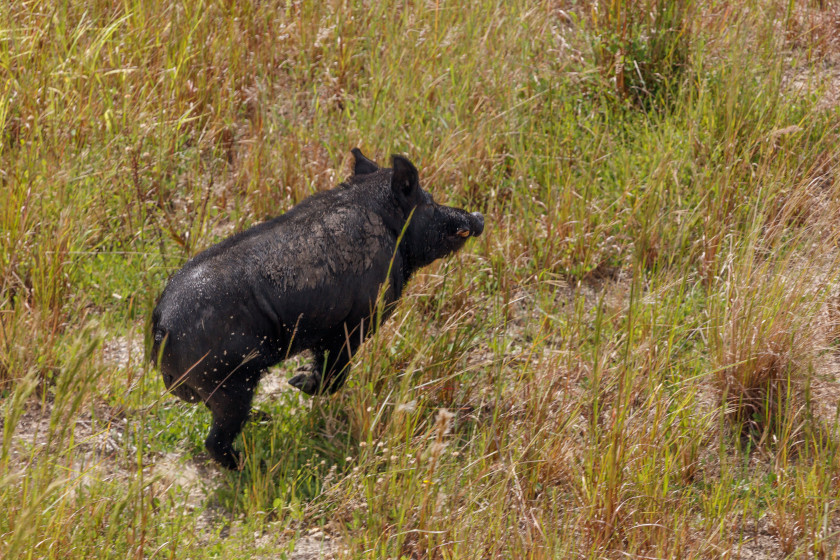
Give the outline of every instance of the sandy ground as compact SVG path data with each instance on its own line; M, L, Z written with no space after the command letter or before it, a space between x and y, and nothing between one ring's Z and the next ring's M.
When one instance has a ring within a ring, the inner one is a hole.
M76 451L74 463L71 467L80 477L78 484L84 485L87 480L125 481L136 475L136 467L130 463L134 450L123 440L126 421L105 405L94 407L94 412L85 411L74 415L75 421L65 428L71 431L63 441L72 441ZM199 512L195 529L199 541L209 543L218 537L227 538L238 530L236 523L231 521L224 511L208 503L207 497L222 480L222 474L217 466L201 458L185 459L179 452L147 457L147 473L156 478L155 486L162 494L174 486L180 487L186 508ZM49 432L55 404L48 399L40 400L33 397L17 423L9 450L12 464L16 470L24 471L50 453ZM334 558L339 549L338 541L319 528L306 528L297 531L278 526L256 537L258 547L269 547L278 551L287 551L294 540L294 546L288 558L292 560L313 560ZM143 355L141 338L135 337L131 342L124 337L107 341L102 349L105 362L121 369L134 368L141 372ZM282 376L268 374L264 379L256 403L265 401L282 391L293 390ZM0 416L0 434L4 419Z

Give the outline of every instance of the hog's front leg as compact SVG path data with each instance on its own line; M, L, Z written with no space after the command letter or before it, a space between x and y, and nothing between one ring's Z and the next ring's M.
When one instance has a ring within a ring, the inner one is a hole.
M300 373L289 379L289 384L298 389L302 392L309 395L316 395L319 391L321 374L314 365L309 368L311 371Z
M312 370L308 372L299 374L289 380L290 384L308 395L325 394L332 394L341 388L344 384L350 369L350 360L357 350L360 344L357 336L348 338L343 332L341 338L337 336L331 339L322 347L315 350L315 358Z

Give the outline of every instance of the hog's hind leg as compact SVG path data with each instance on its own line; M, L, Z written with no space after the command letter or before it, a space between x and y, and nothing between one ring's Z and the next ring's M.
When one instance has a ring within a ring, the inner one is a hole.
M235 382L229 380L216 388L205 401L212 414L212 426L205 442L205 447L212 458L226 468L232 470L239 469L240 454L233 449L232 444L241 431L251 412L251 404L261 372L258 368L248 368L248 370L237 373Z

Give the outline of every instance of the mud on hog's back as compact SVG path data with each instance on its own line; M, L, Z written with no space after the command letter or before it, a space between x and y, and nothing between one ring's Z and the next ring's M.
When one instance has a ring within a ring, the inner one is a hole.
M421 188L417 169L404 157L394 155L392 168L381 168L355 148L353 176L334 189L311 196L281 216L241 232L198 254L170 279L153 312L153 359L158 362L167 389L186 402L204 402L212 414L212 427L205 443L210 456L227 468L237 468L240 456L231 446L247 418L258 379L268 367L303 350L313 350L314 358L310 371L294 376L289 383L309 395L335 392L345 383L351 358L365 337L372 333L375 323L371 319L382 284L386 283L384 309L386 318L412 274L419 268L461 249L469 238L482 234L485 223L482 214L437 204L429 193Z

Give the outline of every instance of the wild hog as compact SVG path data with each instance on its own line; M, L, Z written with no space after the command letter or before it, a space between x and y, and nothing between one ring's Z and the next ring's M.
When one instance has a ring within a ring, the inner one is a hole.
M312 371L294 376L289 383L308 395L336 392L345 382L351 357L376 326L375 311L381 287L387 282L383 298L385 317L398 299L414 271L460 249L469 237L481 235L485 223L482 214L440 205L420 186L418 172L408 159L394 155L392 169L380 168L354 147L354 175L334 189L311 196L282 215L237 234L195 256L169 280L153 313L153 359L157 360L167 389L187 402L203 401L212 413L212 426L205 443L210 456L228 469L238 468L239 455L231 446L248 417L255 388L266 368L304 350L313 350L315 358Z

